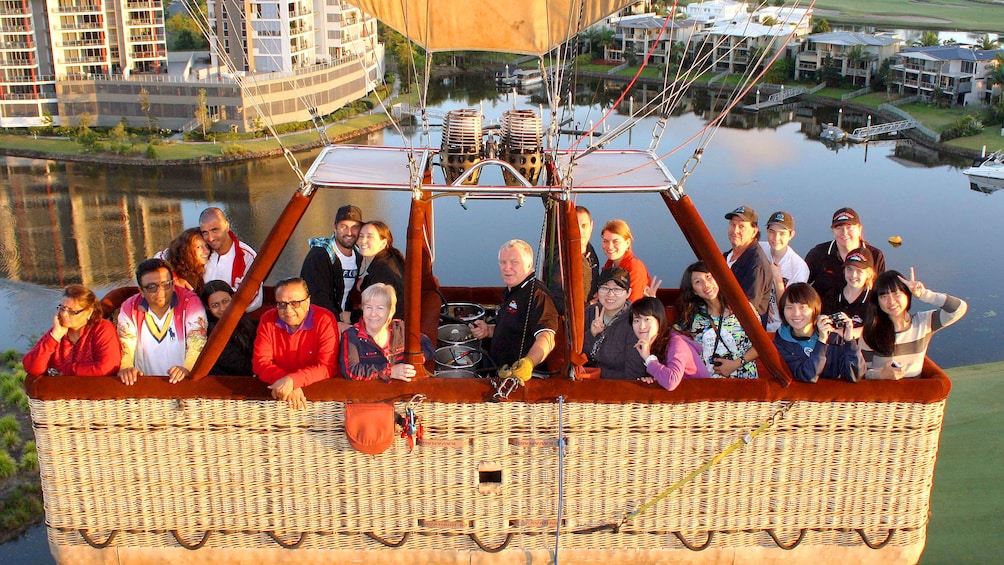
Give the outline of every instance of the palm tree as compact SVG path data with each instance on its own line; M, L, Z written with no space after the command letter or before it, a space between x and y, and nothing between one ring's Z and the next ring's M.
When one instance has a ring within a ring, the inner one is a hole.
M1000 43L1000 39L996 40L991 40L989 35L985 35L981 37L980 42L975 46L981 50L993 50L997 49Z
M991 68L985 78L987 87L991 92L991 102L993 102L993 93L994 87L1000 87L1001 90L1004 90L1004 53L998 53L995 58L990 64L994 68ZM999 101L1004 100L1003 91L997 95Z
M919 41L915 41L914 44L916 46L936 46L940 44L939 38L937 33L933 31L925 31Z

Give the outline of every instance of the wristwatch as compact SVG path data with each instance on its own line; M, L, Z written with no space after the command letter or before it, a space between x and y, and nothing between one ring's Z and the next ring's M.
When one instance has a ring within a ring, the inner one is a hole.
M747 361L744 354L742 354L741 356L740 354L739 360L741 365L745 365L747 362Z

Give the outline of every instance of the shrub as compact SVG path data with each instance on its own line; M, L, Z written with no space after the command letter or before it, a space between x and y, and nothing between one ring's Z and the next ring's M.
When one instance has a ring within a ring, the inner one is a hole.
M0 434L10 432L12 432L16 434L20 432L20 425L16 419L13 415L8 415L0 418Z
M0 444L4 449L13 450L20 444L21 440L19 434L14 431L5 431L0 434Z
M18 470L18 465L11 455L6 450L0 450L0 480L14 476Z
M235 155L240 155L252 153L250 149L246 147L236 143L228 143L223 146L222 150L222 154L226 156Z
M35 441L27 441L22 448L22 456L19 465L21 471L38 471L39 467L38 456Z
M979 135L982 131L984 126L982 122L972 115L966 115L959 119L950 126L941 132L941 140L945 141L958 138Z
M156 144L152 142L148 144L145 150L145 157L148 159L157 159L158 155L156 150L154 146ZM159 140L157 144L160 144Z

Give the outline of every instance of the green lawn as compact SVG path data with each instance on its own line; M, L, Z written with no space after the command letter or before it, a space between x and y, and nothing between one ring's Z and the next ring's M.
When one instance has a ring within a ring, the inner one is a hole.
M1004 136L1001 135L1001 128L1000 124L992 124L986 125L981 135L959 138L951 140L946 144L971 149L980 152L985 145L988 154L989 153L997 150L1004 150Z
M174 160L197 159L205 156L212 157L222 156L227 146L240 146L252 152L267 151L280 148L278 142L271 136L267 138L248 139L229 142L170 143L155 146L158 160ZM34 139L29 136L9 135L0 135L0 148L27 149L61 155L83 155L82 146L70 140L44 138ZM359 130L374 125L389 122L389 118L383 113L373 113L354 117L328 126L326 132L329 137L333 137ZM313 129L282 136L283 145L291 147L308 144L319 140L318 134ZM138 146L145 151L146 144L142 143Z
M948 370L953 386L947 405L932 493L932 508L927 547L919 563L926 565L957 563L972 564L997 562L1004 553L1004 499L1000 486L1004 483L1004 451L1000 444L1004 431L1004 362Z
M878 25L885 28L902 28L996 32L1004 31L1004 8L999 3L987 0L817 0L814 6L815 12L814 19L824 18L833 23L841 23L873 26ZM699 0L681 0L682 6ZM809 6L808 2L798 2L799 7Z

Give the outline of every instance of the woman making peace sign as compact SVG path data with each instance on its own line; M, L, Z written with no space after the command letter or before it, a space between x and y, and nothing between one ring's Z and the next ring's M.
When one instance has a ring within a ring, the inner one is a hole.
M924 358L932 335L941 329L956 322L964 316L968 307L966 302L958 298L929 290L922 282L915 280L915 269L911 268L909 281L896 271L886 271L877 278L869 303L862 339L862 352L868 365L866 378L893 380L920 376ZM909 311L913 297L939 308L920 312L911 315Z

